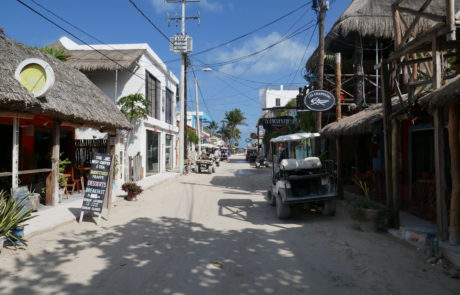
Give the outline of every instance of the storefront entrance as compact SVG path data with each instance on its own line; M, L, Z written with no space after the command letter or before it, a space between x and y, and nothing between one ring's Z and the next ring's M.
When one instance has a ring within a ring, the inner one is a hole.
M165 147L165 169L169 171L170 170L172 169L173 154L172 153L172 142L173 136L168 134L166 134Z
M159 137L160 133L148 130L147 129L146 138L146 145L147 143L146 150L146 169L147 175L149 175L159 173Z

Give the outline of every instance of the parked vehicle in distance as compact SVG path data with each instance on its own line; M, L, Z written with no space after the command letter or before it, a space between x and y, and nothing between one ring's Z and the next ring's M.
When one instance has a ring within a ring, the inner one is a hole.
M220 160L223 161L227 161L228 159L228 148L222 147L220 149Z
M265 156L259 154L256 159L255 163L255 167L257 168L264 167L268 167L268 162Z
M271 180L271 187L268 191L266 198L271 205L276 207L277 218L284 219L291 217L291 206L300 205L311 207L319 207L325 215L335 215L336 207L336 190L333 170L330 160L326 163L322 163L319 157L315 156L313 140L318 140L320 133L296 133L294 134L280 136L271 140L273 155L273 160Z

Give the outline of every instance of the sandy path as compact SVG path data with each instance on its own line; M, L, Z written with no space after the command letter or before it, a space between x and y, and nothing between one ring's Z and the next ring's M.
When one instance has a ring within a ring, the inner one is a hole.
M254 169L243 161L233 159L231 163L224 163L214 175L194 174L178 178L146 191L136 202L121 202L113 209L109 220L97 226L89 221L79 224L74 223L32 238L26 251L4 251L0 256L0 294L460 294L460 281L448 278L425 262L423 256L408 245L385 234L360 232L351 227L347 214L341 209L336 217L326 217L315 213L298 215L285 223L276 219L274 209L264 202L263 196L269 180L268 169Z

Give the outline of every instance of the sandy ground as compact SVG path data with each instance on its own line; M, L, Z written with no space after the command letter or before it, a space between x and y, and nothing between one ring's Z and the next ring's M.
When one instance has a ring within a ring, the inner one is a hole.
M112 211L109 219L96 226L89 217L83 224L73 223L31 238L27 250L3 251L0 257L0 294L437 294L460 294L460 280L448 278L440 270L425 262L425 258L411 246L386 234L362 232L353 228L346 212L341 208L336 217L328 217L315 213L298 212L294 218L287 221L278 221L273 208L264 202L263 197L269 182L269 169L255 169L240 159L234 159L220 166L216 174L194 174L180 177L145 191L136 202L120 202Z

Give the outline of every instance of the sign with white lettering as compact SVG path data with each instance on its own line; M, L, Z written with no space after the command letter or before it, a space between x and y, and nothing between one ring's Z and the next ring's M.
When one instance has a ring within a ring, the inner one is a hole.
M310 92L305 96L304 101L305 106L310 110L319 112L326 111L332 108L335 104L336 103L334 95L333 96L330 92L323 90L315 90Z
M287 126L293 123L293 117L289 116L281 116L283 117L265 118L263 121L263 125L264 129L268 130L269 129L273 129L282 128Z
M97 212L102 212L102 210L106 193L110 174L110 170L112 161L112 155L108 154L102 154L96 153L93 157L91 164L91 168L86 188L82 206L82 211Z

